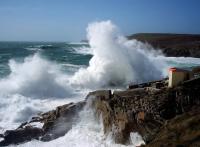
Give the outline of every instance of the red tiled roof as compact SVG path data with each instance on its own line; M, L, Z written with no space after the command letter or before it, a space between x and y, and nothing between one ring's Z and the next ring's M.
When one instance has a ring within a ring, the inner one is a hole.
M190 71L178 68L172 67L174 68L169 68L169 71L176 72L188 72Z

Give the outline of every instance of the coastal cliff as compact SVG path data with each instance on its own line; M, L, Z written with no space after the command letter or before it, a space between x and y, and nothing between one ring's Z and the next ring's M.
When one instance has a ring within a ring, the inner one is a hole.
M145 87L133 89L122 91L114 91L112 95L108 98L109 91L104 91L104 93L101 91L94 92L89 95L96 95L95 107L98 113L102 114L105 134L109 132L112 132L115 142L123 144L128 144L130 140L130 132L139 132L145 142L148 146L160 146L166 143L166 146L187 145L196 144L200 145L199 139L200 135L200 129L198 123L200 119L200 109L198 108L200 103L200 97L199 99L200 91L199 80L186 83L177 87L168 89L164 85L166 81L157 82L156 84L162 86L157 89L155 83L151 83L151 87Z
M84 101L76 103L71 103L58 107L54 110L41 114L37 117L33 117L31 121L24 123L15 130L8 130L3 134L0 135L4 140L0 142L1 147L12 144L17 144L35 139L43 141L49 141L65 135L72 127L73 123L80 117L78 114L90 100L91 104L91 107L94 111L96 118L102 120L104 133L106 135L111 134L115 142L121 144L130 144L130 132L138 132L142 137L146 145L141 145L149 147L160 146L196 146L200 145L200 128L199 124L200 118L200 77L183 83L173 88L167 88L167 78L159 81L129 86L129 88L121 91L117 90L113 91L109 90L103 90L90 92ZM32 124L38 122L43 124L42 128L35 127Z
M176 34L158 33L137 33L139 34L134 34L127 37L129 40L135 39L142 42L147 43L148 43L154 47L156 49L158 49L162 51L166 56L181 57L181 56L188 57L200 57L200 35L194 34Z

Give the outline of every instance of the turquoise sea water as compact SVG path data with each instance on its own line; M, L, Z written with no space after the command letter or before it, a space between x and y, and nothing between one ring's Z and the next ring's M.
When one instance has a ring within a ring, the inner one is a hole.
M43 58L50 61L54 62L62 66L62 71L67 72L69 73L67 74L73 73L77 69L81 67L87 67L89 64L89 62L92 57L89 46L87 43L76 43L56 42L0 42L0 78L7 76L10 74L10 70L9 63L10 60L14 60L18 62L24 62L25 57L33 56L34 54L38 54ZM184 59L184 57L177 58L175 57L171 57L167 59L165 59L167 64L172 67L186 67L199 66L200 64L197 59L193 58L190 58ZM191 60L187 62L187 59Z
M61 70L65 71L69 71L70 69L69 65L71 65L74 67L83 66L87 66L89 61L92 56L92 55L79 52L77 51L86 49L90 46L89 45L82 43L76 44L60 42L9 42L0 42L0 77L4 77L8 75L9 75L10 71L8 63L10 59L15 60L19 62L23 62L24 59L29 56L33 55L37 53L41 55L41 57L45 58L46 59L57 63L62 65L63 69Z

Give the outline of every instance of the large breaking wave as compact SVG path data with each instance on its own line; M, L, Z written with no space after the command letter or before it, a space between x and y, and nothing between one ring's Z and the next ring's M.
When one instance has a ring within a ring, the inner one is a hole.
M7 78L0 80L0 89L1 93L17 93L26 96L30 96L42 98L56 97L56 98L69 96L73 90L67 85L67 76L60 72L59 68L60 67L55 64L51 62L41 58L37 53L33 56L25 58L24 62L20 63L14 60L10 60L9 65L11 72L11 73Z
M101 22L90 23L87 30L87 36L89 41L90 49L93 56L89 62L89 67L80 67L78 71L71 74L63 73L60 69L60 65L47 60L41 57L39 53L37 53L32 56L26 57L22 63L11 59L9 63L10 71L11 71L10 75L5 78L0 80L0 93L19 94L29 97L44 98L54 97L55 98L63 98L73 96L75 89L83 88L88 89L105 88L111 86L123 86L132 83L139 83L148 81L161 79L164 75L164 71L166 67L165 61L161 58L156 57L160 54L154 51L148 44L144 44L135 40L128 40L120 34L117 27L109 21L105 21Z
M88 34L87 34L89 42L93 55L93 56L89 63L89 67L85 68L81 68L71 79L72 84L84 87L99 87L111 85L125 85L130 83L135 82L139 83L144 82L151 80L155 80L159 79L163 77L163 70L165 66L165 63L161 61L155 60L155 53L151 51L151 47L148 45L142 43L135 40L129 41L119 34L118 28L113 24L109 21L104 21L102 22L97 22L90 24L87 29Z

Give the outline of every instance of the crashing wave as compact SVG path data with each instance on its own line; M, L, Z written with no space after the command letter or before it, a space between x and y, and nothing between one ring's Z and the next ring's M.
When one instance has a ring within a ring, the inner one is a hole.
M126 85L133 82L137 82L137 83L160 79L163 77L163 68L165 67L165 63L159 60L154 59L156 55L150 50L150 46L137 41L136 40L130 41L118 33L119 32L117 27L109 21L105 21L101 22L97 22L90 24L87 29L87 34L89 42L93 56L89 62L89 66L86 68L82 68L72 77L71 82L72 84L83 87L102 87L110 85Z

